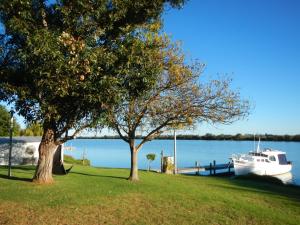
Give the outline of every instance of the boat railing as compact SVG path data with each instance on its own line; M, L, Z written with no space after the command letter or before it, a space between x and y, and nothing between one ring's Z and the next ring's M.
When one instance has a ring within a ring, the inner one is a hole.
M236 160L238 160L239 159L241 155L239 154L232 154L232 155L231 159Z
M248 161L253 161L253 159L250 155L246 154L233 154L232 157L233 160L238 160L241 161L239 160Z

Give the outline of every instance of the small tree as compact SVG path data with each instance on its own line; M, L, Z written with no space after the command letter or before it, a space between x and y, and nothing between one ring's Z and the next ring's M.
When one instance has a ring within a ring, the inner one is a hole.
M154 153L150 153L146 155L146 157L148 161L148 171L150 171L150 163L155 160L156 156Z
M0 105L0 136L9 136L10 124L10 122L11 116L9 112L4 106ZM13 124L13 134L14 136L19 135L20 129L20 125L17 123L15 118L14 117Z
M32 123L28 125L27 126L26 128L21 130L20 132L20 136L42 136L43 134L43 130L42 126L38 123Z
M126 83L122 84L122 103L110 109L107 119L109 124L120 136L125 141L129 144L131 155L131 167L129 180L138 181L138 174L137 155L143 145L163 133L175 127L182 127L194 125L197 122L205 122L229 124L236 120L248 114L249 104L241 99L239 93L230 90L230 80L213 80L205 84L199 84L199 76L203 68L202 64L197 64L190 66L185 65L183 56L178 45L170 43L169 39L165 36L147 32L144 34L133 34L129 42L124 43L128 56L133 59L137 58L138 60L129 61L123 71ZM136 144L137 130L142 128L143 132L142 140Z

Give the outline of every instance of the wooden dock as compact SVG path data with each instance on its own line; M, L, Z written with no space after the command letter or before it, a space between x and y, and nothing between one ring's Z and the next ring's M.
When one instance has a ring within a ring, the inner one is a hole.
M233 168L233 164L230 162L222 164L216 164L216 163L215 159L212 164L211 162L210 165L201 166L196 162L194 167L179 168L177 169L177 173L195 173L199 175L201 173L199 172L210 171L210 175L216 175L216 171L221 170L228 170L228 173L230 173L232 168Z
M205 171L205 168L201 167L188 167L186 168L178 168L177 173L197 173Z

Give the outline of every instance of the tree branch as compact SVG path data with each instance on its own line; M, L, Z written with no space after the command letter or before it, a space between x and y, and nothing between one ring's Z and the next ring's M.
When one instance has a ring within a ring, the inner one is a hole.
M82 126L75 131L72 135L64 137L65 138L61 138L55 141L55 144L60 145L66 142L66 141L74 139L75 136L80 132L85 129L90 127L90 124L86 124Z
M136 146L136 149L139 150L142 146L144 144L149 141L153 140L156 136L160 135L161 132L160 131L163 127L167 126L170 121L172 121L173 118L169 119L156 128L154 129L145 136L147 137L144 137L142 141ZM157 133L157 135L154 134Z

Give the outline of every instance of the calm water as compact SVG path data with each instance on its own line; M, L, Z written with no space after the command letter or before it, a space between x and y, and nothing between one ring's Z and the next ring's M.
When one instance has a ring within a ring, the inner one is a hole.
M194 166L196 160L202 165L207 165L214 160L218 163L225 163L229 162L229 158L232 154L241 153L246 153L254 148L252 141L214 141L192 140L177 140L177 159L178 167ZM87 158L90 159L93 166L103 167L130 168L130 153L128 144L121 140L103 139L78 139L67 142L65 146L73 146L74 150L70 151L66 150L65 153L80 159L85 152ZM168 155L172 156L173 152L173 140L155 140L145 144L138 154L138 164L140 169L147 169L147 162L146 155L149 153L156 153L156 160L151 164L151 168L160 168L160 154L163 149L164 155ZM300 142L261 142L260 147L262 148L269 148L286 151L288 160L293 161L293 179L296 184L300 184Z

